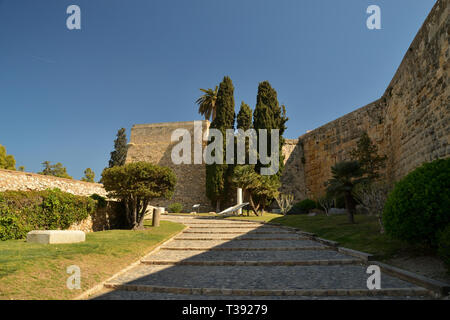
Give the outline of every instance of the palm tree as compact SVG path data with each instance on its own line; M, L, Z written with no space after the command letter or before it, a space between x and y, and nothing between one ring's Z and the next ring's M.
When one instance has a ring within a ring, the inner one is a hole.
M209 120L210 119L212 114L212 121L215 119L216 115L216 108L215 106L217 98L218 86L216 86L214 90L212 89L199 89L204 93L201 97L197 99L196 103L200 106L198 112L203 116L205 116L205 120Z
M360 183L364 181L364 178L361 178L363 174L363 171L358 161L343 161L335 164L331 169L333 177L328 181L328 185L327 190L331 195L338 196L343 196L345 200L345 203L348 214L348 218L350 223L354 223L354 214L356 205L356 201L353 195L353 191L356 186Z

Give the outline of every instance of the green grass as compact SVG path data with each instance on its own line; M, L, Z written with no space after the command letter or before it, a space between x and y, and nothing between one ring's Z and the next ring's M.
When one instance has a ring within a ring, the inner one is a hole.
M251 216L228 217L225 219L261 221L272 223L278 223L284 225L298 228L303 231L314 233L323 238L339 242L341 246L373 254L380 260L385 260L393 257L397 255L418 255L426 253L430 253L425 247L417 246L412 246L402 241L393 239L386 235L379 232L379 225L376 217L364 215L355 215L355 224L351 224L347 222L347 215L335 215L327 216L323 214L314 216L302 215L290 215L284 216L279 214L265 213L261 217Z
M151 220L145 224L147 229L142 231L120 230L114 230L91 233L86 234L86 242L74 244L56 244L48 245L28 243L24 240L16 240L0 241L0 299L69 299L77 296L86 290L106 279L138 259L160 243L179 231L183 229L183 225L162 220L159 228L150 227ZM81 290L69 290L66 286L67 279L70 275L66 273L66 268L71 265L78 265L81 270Z

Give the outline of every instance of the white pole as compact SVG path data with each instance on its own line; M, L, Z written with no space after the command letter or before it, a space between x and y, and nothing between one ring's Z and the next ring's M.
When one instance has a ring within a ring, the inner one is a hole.
M237 188L237 205L242 204L242 188ZM238 210L238 214L242 214L242 208Z

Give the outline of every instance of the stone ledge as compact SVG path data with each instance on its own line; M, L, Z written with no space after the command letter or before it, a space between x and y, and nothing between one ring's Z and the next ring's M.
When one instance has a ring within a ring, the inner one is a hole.
M343 247L338 247L337 250L338 252L356 257L357 257L367 262L368 261L372 261L374 258L375 257L371 254L370 254L363 252Z
M415 284L434 292L440 296L446 296L450 294L450 284L428 278L424 276L389 265L376 261L371 261L370 264L379 266L382 272L395 276L401 279Z
M180 294L197 295L211 295L246 296L430 296L430 291L422 288L388 288L375 290L363 289L302 289L296 290L250 289L207 288L197 288L171 287L147 285L138 285L115 283L106 283L105 287L109 289L128 291L152 292Z
M35 230L27 233L27 242L33 243L48 244L57 244L74 243L85 242L85 234L83 231L71 230Z

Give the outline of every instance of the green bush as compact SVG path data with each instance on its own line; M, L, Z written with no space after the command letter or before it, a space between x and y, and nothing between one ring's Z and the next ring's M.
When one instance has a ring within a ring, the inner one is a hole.
M383 217L386 233L395 238L401 239L413 243L426 243L427 245L435 247L437 243L437 235L439 231L444 229L450 222L450 159L440 159L423 165L410 173L397 183L392 191L388 196L383 213Z
M89 197L97 201L97 207L100 208L105 208L107 206L107 202L106 198L97 194L93 194Z
M305 199L293 205L292 209L287 213L289 214L308 213L309 211L318 207L316 202L310 199Z
M450 274L450 224L438 234L438 254L446 265L448 273Z
M49 189L44 191L8 191L0 193L0 240L24 238L27 232L37 229L66 229L74 223L80 222L96 211L96 201L89 197L76 196L62 191L58 189Z
M173 203L168 206L169 211L173 213L180 213L182 211L183 207L181 203Z

